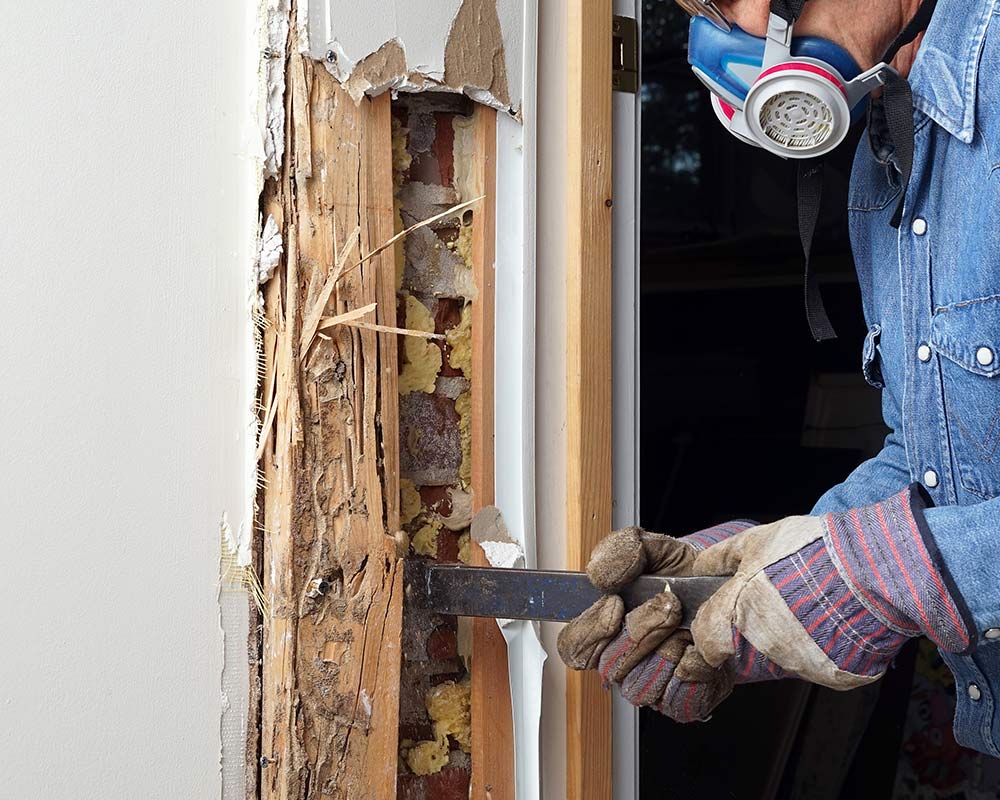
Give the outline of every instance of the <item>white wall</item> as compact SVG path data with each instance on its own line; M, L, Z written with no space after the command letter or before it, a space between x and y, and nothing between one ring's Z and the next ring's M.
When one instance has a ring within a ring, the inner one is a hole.
M238 0L149 0L60 0L48 3L4 3L0 74L0 272L0 416L4 423L0 449L0 636L0 750L4 762L2 796L22 798L215 798L220 794L219 745L221 641L216 590L219 518L225 509L236 524L243 518L247 407L245 302L253 204L252 160L243 156L251 89L243 66L255 9Z

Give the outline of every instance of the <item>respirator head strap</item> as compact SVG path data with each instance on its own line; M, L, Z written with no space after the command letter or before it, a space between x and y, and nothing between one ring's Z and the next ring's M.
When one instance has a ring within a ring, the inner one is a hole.
M771 0L770 7L770 13L781 18L788 24L793 24L801 15L802 11L807 0Z

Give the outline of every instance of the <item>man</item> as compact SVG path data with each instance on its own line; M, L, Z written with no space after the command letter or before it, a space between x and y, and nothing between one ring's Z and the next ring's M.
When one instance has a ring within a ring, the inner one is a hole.
M633 528L613 533L595 549L588 570L594 584L610 593L561 632L559 654L573 669L597 669L630 700L684 722L705 719L738 683L796 677L837 689L850 689L878 680L909 637L926 636L937 645L955 677L957 689L956 738L963 745L1000 757L1000 560L1000 88L992 80L1000 74L1000 0L939 0L925 34L897 53L893 65L913 89L912 173L906 182L908 147L882 113L875 113L856 155L849 196L851 237L869 330L864 349L864 376L882 391L884 419L891 431L882 451L821 497L811 515L759 526L739 521L678 539ZM865 70L871 68L921 7L920 0L810 0L795 23L795 36L814 35L839 44ZM626 615L614 591L643 572L664 574L732 576L700 610L690 632L676 630L681 611L675 597L665 593ZM750 34L764 36L772 9L766 0L720 0L710 7Z

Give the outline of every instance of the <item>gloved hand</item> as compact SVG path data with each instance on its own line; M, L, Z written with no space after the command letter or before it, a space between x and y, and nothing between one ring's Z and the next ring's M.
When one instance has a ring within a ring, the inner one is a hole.
M693 647L671 662L665 644L683 634L666 634L658 650L647 635L642 644L660 663L640 662L624 673L613 668L614 646L605 647L598 660L606 680L621 682L623 694L638 705L652 705L680 722L702 717L727 695L733 684L793 676L836 689L850 689L879 679L907 638L925 634L946 652L966 652L973 644L971 616L942 564L922 515L927 502L919 486L913 486L881 503L823 517L792 517L740 533L698 553L684 574L733 576L699 611L692 627ZM660 671L645 692L635 693L636 679L650 669ZM598 606L613 606L615 601L604 598L566 628L583 621ZM665 672L670 672L660 697L650 698ZM681 670L684 660L698 664L699 670ZM620 635L627 633L634 610Z
M560 631L557 648L564 662L573 669L599 669L604 681L618 683L624 696L634 704L652 706L674 718L686 720L701 719L733 690L730 670L710 668L695 649L689 632L676 630L682 612L678 599L669 593L662 593L625 615L622 600L615 594L608 594ZM593 551L587 570L591 582L604 592L613 593L642 574L690 576L698 554L754 526L754 522L742 520L719 525L678 539L633 527L620 530L603 539Z

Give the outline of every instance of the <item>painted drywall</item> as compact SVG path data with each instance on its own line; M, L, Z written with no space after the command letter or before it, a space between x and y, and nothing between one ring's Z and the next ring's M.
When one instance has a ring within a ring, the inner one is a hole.
M5 154L0 171L0 251L3 265L0 414L4 420L0 484L3 488L0 692L0 750L4 755L5 798L216 798L220 796L220 678L224 656L217 591L220 519L226 510L234 527L244 519L248 404L246 303L256 217L253 178L262 144L247 116L255 91L245 66L256 9L242 1L63 2L6 4L0 63L0 136Z

